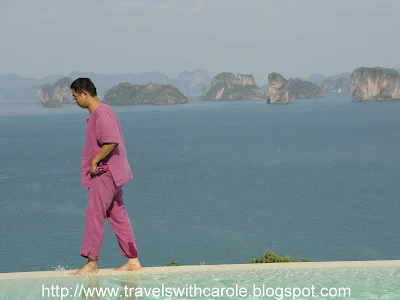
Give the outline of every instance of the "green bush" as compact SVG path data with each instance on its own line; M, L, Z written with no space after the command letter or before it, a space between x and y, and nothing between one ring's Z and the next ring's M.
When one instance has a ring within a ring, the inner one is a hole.
M298 260L290 260L292 259L288 256L286 256L282 257L277 255L273 252L267 250L264 255L264 256L259 258L255 258L249 262L252 263L272 263L291 262L309 262L309 260L303 258Z

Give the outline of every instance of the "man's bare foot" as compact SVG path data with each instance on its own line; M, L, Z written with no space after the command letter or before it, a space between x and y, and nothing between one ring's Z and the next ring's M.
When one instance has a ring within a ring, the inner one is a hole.
M113 270L120 271L140 271L142 268L138 258L134 258L132 259L128 259L128 262L124 265L118 268L117 268Z
M97 260L89 259L86 265L79 270L74 273L74 275L78 275L89 274L98 273L98 271Z

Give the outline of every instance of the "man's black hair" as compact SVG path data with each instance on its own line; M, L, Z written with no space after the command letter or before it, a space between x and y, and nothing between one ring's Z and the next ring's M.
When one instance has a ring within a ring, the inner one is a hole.
M86 91L93 97L97 96L97 93L96 88L92 81L88 78L79 78L74 81L73 81L71 85L71 89L77 92L77 93L81 93L85 91Z

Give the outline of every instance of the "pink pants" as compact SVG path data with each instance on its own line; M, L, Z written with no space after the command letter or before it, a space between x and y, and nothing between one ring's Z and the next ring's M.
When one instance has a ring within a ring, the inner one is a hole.
M122 186L117 188L107 165L97 168L99 173L92 180L89 187L88 202L86 213L86 222L84 236L81 251L81 256L92 259L97 260L99 257L104 234L105 219L107 218L117 238L122 256L129 258L138 258L137 250L132 227L127 213L124 207Z

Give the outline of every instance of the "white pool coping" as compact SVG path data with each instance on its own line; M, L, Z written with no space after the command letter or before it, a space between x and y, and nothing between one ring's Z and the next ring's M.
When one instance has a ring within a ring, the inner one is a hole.
M320 268L372 268L395 267L400 267L400 260L377 260L375 261L345 261L323 262L300 262L278 263L234 264L208 265L167 266L157 267L143 267L139 272L126 272L116 271L112 269L99 269L99 273L95 274L95 276L103 276L131 274L139 274L177 272L210 271L248 270L273 269L297 269ZM0 273L0 280L13 279L46 278L77 276L72 273L76 270L61 270L59 271L42 271L26 272ZM89 276L87 275L78 275L81 276Z

